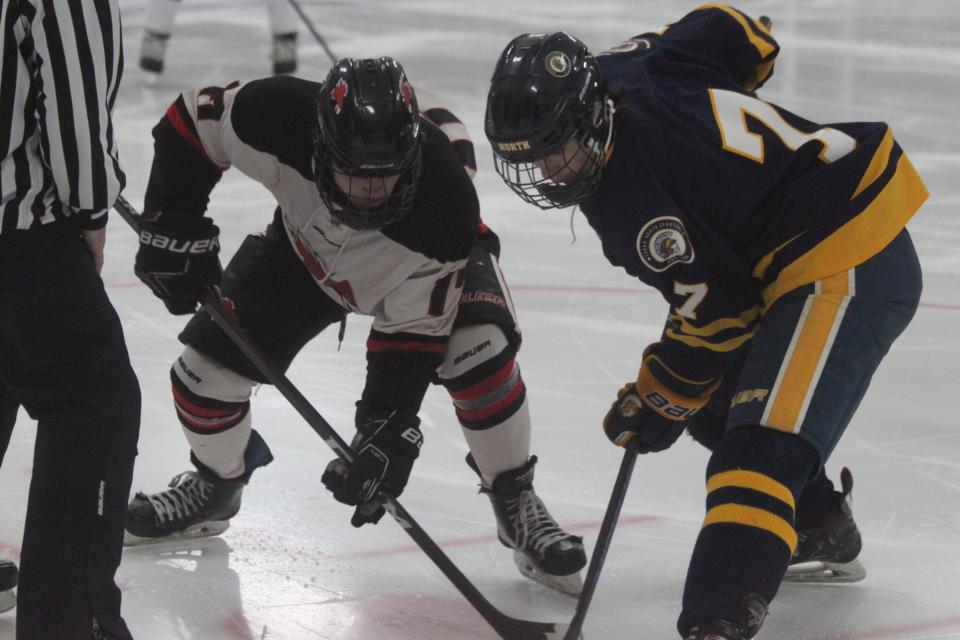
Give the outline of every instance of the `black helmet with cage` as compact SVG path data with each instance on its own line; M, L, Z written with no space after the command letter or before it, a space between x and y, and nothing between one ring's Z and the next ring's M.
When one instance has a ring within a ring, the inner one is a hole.
M582 201L596 190L612 139L612 103L608 100L598 64L583 42L563 32L542 35L524 34L513 39L503 51L494 71L488 96L485 120L485 132L492 145L496 170L510 187L523 199L544 209L571 206Z
M412 207L421 167L421 140L419 112L415 95L400 64L387 56L373 59L341 59L332 67L323 84L317 102L318 124L314 147L315 178L321 198L335 219L356 230L375 230L398 220Z

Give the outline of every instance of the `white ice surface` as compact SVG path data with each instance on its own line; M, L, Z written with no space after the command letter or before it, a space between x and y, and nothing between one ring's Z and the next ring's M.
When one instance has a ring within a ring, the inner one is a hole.
M742 0L739 9L772 16L783 53L763 96L817 121L887 120L933 194L910 226L925 270L925 291L918 315L886 360L827 469L835 479L844 464L854 470L857 519L865 538L866 581L852 586L783 586L761 635L764 640L904 640L960 638L960 444L955 408L960 356L955 324L960 318L960 119L960 4L952 0ZM385 0L373 2L307 2L304 6L339 56L392 55L403 62L412 81L445 97L466 122L477 144L484 217L503 239L504 265L526 335L521 357L534 419L534 450L541 458L535 483L557 519L593 545L621 454L602 437L599 422L620 383L634 376L643 346L659 334L666 306L657 294L607 265L587 224L577 215L575 245L566 213L541 213L513 197L494 174L481 128L486 86L497 55L510 38L523 31L570 30L597 50L677 18L698 3L643 0L484 2ZM258 473L244 495L244 509L221 539L126 551L119 574L126 619L138 640L482 640L496 636L393 521L354 531L346 508L334 502L318 480L331 452L272 387L263 387L253 399L254 422L274 451L276 463ZM705 452L685 439L668 452L641 458L585 628L587 638L658 640L673 638L687 561L703 515ZM144 13L143 1L122 0L127 64L115 116L131 201L140 206L152 155L150 129L181 88L268 74L266 12L257 0L185 0L167 56L167 72L154 87L145 87L136 63ZM488 598L511 616L550 621L569 621L574 602L523 580L496 539L492 514L463 458L466 448L445 391L431 389L422 412L426 443L402 502ZM185 320L170 316L132 274L135 237L117 216L110 223L104 281L124 323L132 360L143 389L143 419L134 490L158 491L172 475L187 468L187 449L170 401L168 366L181 349L175 337ZM353 403L363 384L366 321L352 318L340 352L333 329L307 346L288 374L347 439L351 433ZM274 206L266 190L230 171L214 192L210 212L222 230L226 256L269 221ZM18 556L35 427L23 413L0 476L0 553ZM330 63L306 30L301 28L301 74L321 80ZM13 638L13 614L0 615L0 638Z

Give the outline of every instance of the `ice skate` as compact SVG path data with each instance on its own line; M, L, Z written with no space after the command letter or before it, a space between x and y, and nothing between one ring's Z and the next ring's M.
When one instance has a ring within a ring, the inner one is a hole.
M852 515L850 494L853 486L852 473L845 467L841 473L841 492L834 492L834 503L831 510L815 525L798 531L798 543L784 580L792 582L847 583L863 580L867 574L865 568L858 558L862 545L861 536Z
M143 37L141 45L141 51L139 63L141 69L154 77L162 73L164 69L165 50L169 39L169 34L164 34L147 31Z
M295 72L297 68L297 33L287 33L285 34L274 34L271 56L274 75L287 74Z
M757 634L767 614L768 606L765 600L757 594L751 593L744 597L740 607L740 620L734 623L726 620L716 620L707 622L694 626L686 636L686 640L750 640Z
M521 573L530 579L570 596L578 597L582 584L580 571L586 564L586 557L581 538L564 532L555 521L535 492L532 483L537 457L533 455L523 467L502 473L496 478L491 486L481 485L481 492L487 494L492 504L498 527L498 537L502 544L513 550L514 561ZM467 455L467 463L480 474L471 455Z
M246 466L245 474L235 479L221 479L191 454L192 463L198 468L180 473L171 480L167 490L153 494L137 493L128 506L124 521L125 530L124 545L129 547L160 542L214 536L223 533L229 526L230 519L239 511L243 488L256 468L269 464L273 458L266 444L254 429L244 455Z
M16 565L11 561L4 558L0 558L0 613L11 610L16 604L16 594L15 589L18 583L18 570Z

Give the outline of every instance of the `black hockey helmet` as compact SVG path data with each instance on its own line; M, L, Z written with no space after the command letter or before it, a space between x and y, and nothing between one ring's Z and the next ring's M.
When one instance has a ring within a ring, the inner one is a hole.
M569 206L579 203L596 190L611 141L612 131L612 104L607 98L603 79L596 61L583 42L563 32L542 35L524 34L513 39L502 53L494 71L488 96L485 120L485 132L492 145L496 170L512 190L525 200L544 209ZM561 166L546 167L540 160L564 152Z
M315 178L322 199L334 218L356 230L378 229L401 218L412 206L421 167L420 117L415 95L400 64L387 56L374 59L341 59L332 67L323 84L317 102L318 125L314 148ZM370 199L364 196L379 190L381 197Z

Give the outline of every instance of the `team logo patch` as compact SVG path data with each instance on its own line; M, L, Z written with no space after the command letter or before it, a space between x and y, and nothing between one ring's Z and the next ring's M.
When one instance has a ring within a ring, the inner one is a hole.
M565 53L557 51L549 52L545 59L545 65L548 72L555 77L562 78L568 76L572 69L572 64L569 58Z
M331 91L331 97L335 105L335 113L339 115L344 107L345 99L349 92L349 87L342 77L340 78L335 86Z
M694 259L694 251L685 228L678 218L670 216L662 216L652 220L643 227L637 237L637 251L644 264L650 269L656 272L664 271L676 263L691 263Z
M650 49L651 46L649 41L645 39L639 39L637 40L629 40L613 46L604 52L606 54L627 53L641 49Z

